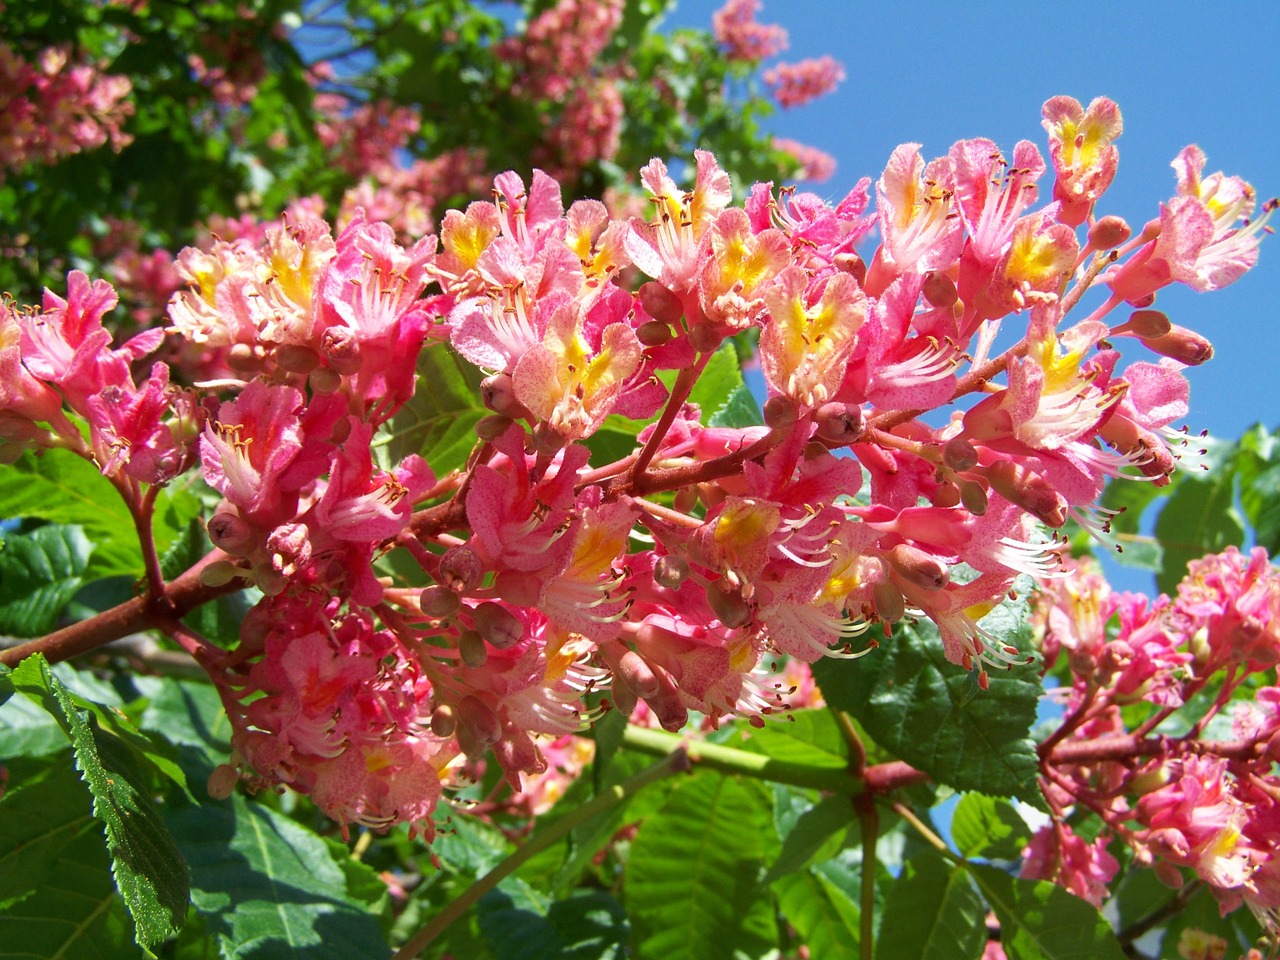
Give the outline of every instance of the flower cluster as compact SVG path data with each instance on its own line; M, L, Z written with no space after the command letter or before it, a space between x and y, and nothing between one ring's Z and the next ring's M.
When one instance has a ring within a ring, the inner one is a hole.
M1193 563L1174 597L1161 596L1153 602L1131 593L1113 594L1098 575L1080 564L1042 592L1037 622L1047 660L1066 657L1073 683L1065 692L1066 712L1062 725L1041 750L1045 793L1059 818L1075 805L1098 814L1112 834L1130 847L1137 862L1150 865L1175 888L1188 870L1211 888L1225 911L1245 903L1261 915L1280 909L1280 867L1272 840L1280 826L1280 783L1274 773L1280 729L1280 687L1275 686L1274 666L1280 661L1280 574L1260 547L1245 555L1233 547ZM1024 875L1052 879L1098 905L1117 867L1102 838L1090 847L1059 820L1039 833L1027 854ZM1177 736L1161 734L1163 724L1205 687L1210 678L1222 679L1220 694ZM1244 684L1252 697L1236 701L1230 726L1215 722ZM1094 746L1092 759L1083 760L1080 747L1087 740ZM1230 730L1230 739L1210 740L1204 734Z
M815 147L787 138L774 138L773 143L774 148L790 155L800 164L800 169L796 175L797 179L801 181L822 182L830 179L835 174L836 160L831 155Z
M129 364L161 343L158 330L109 352L99 316L115 302L109 287L73 273L69 298L0 316L2 451L64 444L93 459L111 477L159 485L196 458L221 500L207 526L218 552L201 572L207 584L253 583L265 597L246 620L238 649L225 650L174 629L217 682L233 721L237 768L254 783L283 782L308 792L336 819L380 827L403 819L426 831L443 780L491 753L514 786L548 766L539 746L578 731L606 706L645 713L666 729L738 715L754 722L787 706L788 682L764 674L776 653L804 662L868 652L864 632L916 616L938 624L947 656L986 684L987 671L1022 659L979 625L1021 574L1045 574L1061 562L1051 535L1072 517L1102 533L1106 519L1092 507L1108 477L1126 474L1162 481L1174 462L1160 430L1185 409L1186 384L1174 359L1122 365L1109 339L1126 335L1159 346L1172 329L1156 310L1109 322L1118 301L1069 326L1065 320L1091 282L1145 254L1120 220L1093 214L1101 183L1084 168L1112 156L1100 142L1084 160L1060 144L1062 100L1045 106L1058 195L1088 182L1076 205L1036 202L1046 164L1034 144L1019 142L1009 163L990 140L965 140L927 163L914 143L897 148L874 188L866 178L838 203L758 183L740 208L714 156L696 152L687 189L655 158L640 171L649 209L624 219L592 199L564 205L559 184L544 172L498 175L491 198L443 214L439 233L402 246L392 228L357 212L336 238L310 205L298 204L281 223L182 252L176 266L188 287L171 301L169 322L202 376L203 402L170 387L164 366L135 387ZM382 441L414 394L419 361L482 370L474 446L456 470ZM1127 651L1097 639L1072 653L1133 697L1173 705L1186 656L1147 628L1165 609L1128 606ZM762 426L708 424L695 400L703 372L733 355L729 339L756 334L767 397ZM1271 602L1235 589L1249 573L1206 569L1203 590L1176 609L1204 620L1211 650L1230 648L1234 664L1262 662L1253 626ZM1000 323L1025 322L1025 334L1005 353L991 356ZM623 451L599 430L631 421L636 444ZM88 447L62 411L64 402L91 425ZM1258 241L1249 227L1225 236L1243 251Z
M828 55L816 58L810 58L796 62L779 64L765 71L762 77L771 90L779 105L785 109L803 105L832 92L845 78L845 71L838 61Z
M755 18L762 5L760 0L730 0L712 15L713 32L717 41L724 49L729 60L754 64L777 55L787 48L789 41L788 32L780 25L759 23Z
M6 43L0 42L0 160L0 181L6 171L18 170L32 160L51 164L61 157L110 144L113 150L120 150L132 139L121 128L134 109L129 97L132 87L127 77L104 74L98 65L73 62L69 50L56 47L45 48L32 60L28 60Z

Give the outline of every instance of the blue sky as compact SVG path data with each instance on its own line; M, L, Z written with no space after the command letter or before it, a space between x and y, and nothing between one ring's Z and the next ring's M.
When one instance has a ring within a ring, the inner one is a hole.
M1280 30L1280 3L1076 2L1071 4L970 2L964 5L901 2L894 4L766 0L758 19L784 25L792 42L780 60L831 54L843 62L848 78L834 95L770 118L772 132L816 145L838 158L836 177L816 189L833 199L842 196L863 174L877 179L893 147L904 142L923 142L926 157L941 155L958 139L986 135L1009 153L1019 139L1031 139L1047 155L1039 109L1050 96L1067 94L1086 104L1099 94L1116 100L1125 116L1118 177L1098 209L1125 217L1135 229L1158 214L1158 204L1173 194L1176 179L1168 164L1183 146L1195 142L1208 154L1207 172L1219 170L1249 179L1261 199L1280 194L1280 141L1275 130L1280 114L1280 62L1272 45ZM1162 290L1156 304L1176 322L1205 334L1215 344L1216 358L1188 374L1192 387L1190 426L1232 438L1257 421L1280 427L1280 236L1264 241L1258 266L1226 290L1201 295L1180 287ZM669 25L706 27L722 0L680 0ZM1147 352L1134 346L1125 355L1140 360Z

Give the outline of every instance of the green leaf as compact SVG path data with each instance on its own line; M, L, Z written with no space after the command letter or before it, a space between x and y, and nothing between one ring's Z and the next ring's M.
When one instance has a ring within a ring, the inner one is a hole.
M0 940L0 960L43 960L54 957L81 960L141 960L143 953L135 943L133 925L113 882L110 864L103 846L101 834L95 829L88 829L54 854L37 892L0 915L0 927L5 935Z
M1254 529L1256 542L1274 556L1280 549L1280 444L1275 436L1258 424L1240 439L1236 463L1240 478L1240 500L1246 517Z
M49 523L26 534L11 534L0 551L0 633L25 638L42 636L56 628L60 615L82 584L92 546L80 527Z
M170 814L168 822L191 871L193 905L205 918L227 960L271 960L284 956L310 960L376 960L390 955L376 918L368 912L366 905L348 894L347 879L322 839L292 820L236 794L226 801L187 806Z
M878 649L855 663L825 660L814 664L813 671L828 705L853 713L879 745L939 782L961 790L974 790L996 796L1018 796L1031 804L1043 803L1036 785L1037 759L1034 742L1028 737L1042 688L1034 667L992 672L988 689L970 697L965 693L970 674L946 660L936 626L924 620L916 625L900 624ZM1019 619L1006 611L1001 627L988 628L989 616L982 625L998 639L1012 636Z
M438 477L465 466L467 458L478 441L474 429L477 422L490 412L482 406L480 396L482 373L447 347L435 346L423 350L418 361L418 378L414 396L389 422L390 437L378 440L389 440L388 453L392 463L400 462L407 454L418 453L426 459Z
M1034 881L1015 878L997 868L971 863L967 869L1000 922L1002 944L1009 960L1123 960L1124 953L1109 924L1092 905L1048 881Z
M0 909L4 909L36 892L45 881L59 853L93 824L87 795L70 762L64 762L59 756L42 776L28 778L11 787L0 800Z
M1159 542L1142 533L1142 518L1152 503L1162 500L1174 490L1186 473L1177 472L1172 476L1170 486L1158 487L1152 483L1123 479L1112 479L1106 486L1100 504L1103 508L1121 511L1111 521L1111 537L1120 549L1111 553L1114 559L1121 564L1155 571L1160 568L1162 552Z
M1211 470L1201 477L1185 476L1161 510L1155 525L1155 535L1163 547L1162 566L1157 575L1157 585L1161 591L1172 594L1185 574L1188 562L1206 554L1223 550L1229 545L1243 545L1245 533L1243 521L1235 506L1235 444L1226 444L1205 438Z
M851 800L848 796L832 795L824 798L796 818L791 828L781 835L782 843L781 851L764 877L764 882L768 883L784 875L803 868L821 851L830 847L834 839L858 820Z
M971 960L981 954L987 939L984 907L964 869L955 867L934 850L926 850L909 860L889 892L876 946L877 957L887 960L908 957L924 960Z
M0 518L32 517L55 523L80 526L95 547L84 580L116 574L139 574L142 565L138 555L136 530L126 505L107 479L88 461L66 450L47 450L40 457L27 452L13 464L0 472Z
M741 427L761 424L763 420L759 408L744 381L737 353L732 343L726 342L712 356L690 393L689 401L700 406L703 422L708 425Z
M679 786L660 809L645 820L632 843L624 883L628 912L632 919L637 958L671 960L710 960L731 956L735 948L760 951L775 942L773 911L758 881L764 858L763 834L770 826L762 796L732 778L709 773L696 773Z
M150 801L130 748L120 738L104 733L92 717L78 707L66 687L53 675L43 657L38 654L23 661L11 674L15 687L48 710L71 740L77 764L93 798L93 813L104 823L116 886L134 918L137 942L145 948L177 932L185 919L189 898L187 871L174 841Z
M11 699L0 708L0 759L19 757L39 757L62 750L67 746L67 737L60 725L42 706L24 697Z
M858 960L860 939L859 909L844 891L823 874L808 869L782 877L773 883L773 889L777 892L780 910L791 926L795 928L803 945L808 946L811 957L835 960Z
M961 855L966 858L979 857L1002 860L1017 860L1021 855L1021 850L1030 839L1030 831L1026 823L1008 801L969 792L961 798L955 810L951 825L952 838Z
M630 932L625 912L613 897L602 891L581 892L546 905L540 904L527 892L519 899L512 898L512 888L505 884L483 897L477 908L481 930L496 956L506 960L622 960Z
M763 727L751 730L744 745L746 749L780 759L822 768L843 769L848 768L848 748L830 710L798 710L786 715L786 722L778 721L767 722Z

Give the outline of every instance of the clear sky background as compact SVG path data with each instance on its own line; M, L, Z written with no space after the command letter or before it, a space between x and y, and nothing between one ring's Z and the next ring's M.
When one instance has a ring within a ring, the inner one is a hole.
M1097 209L1125 217L1135 229L1158 215L1159 203L1174 194L1175 176L1168 164L1183 146L1195 142L1208 154L1206 173L1219 170L1249 179L1261 200L1280 194L1280 55L1280 1L1192 3L1181 0L1081 0L1071 3L872 3L766 0L757 19L786 26L792 42L779 61L831 54L842 62L848 77L835 94L766 120L773 133L812 144L836 156L839 168L831 181L811 187L830 199L840 199L864 174L876 180L895 145L921 141L926 158L944 154L955 140L983 135L995 141L1008 156L1019 138L1033 141L1047 158L1046 136L1040 125L1042 103L1053 95L1067 94L1086 104L1100 94L1118 102L1124 119L1118 176ZM1187 373L1192 385L1190 426L1232 439L1258 420L1272 428L1280 427L1280 235L1264 241L1258 266L1225 290L1200 295L1180 286L1164 288L1155 304L1175 322L1205 334L1215 344L1215 359ZM722 0L680 0L668 24L706 28ZM1043 200L1052 188L1052 168L1041 181ZM1125 354L1137 360L1151 355L1134 344Z

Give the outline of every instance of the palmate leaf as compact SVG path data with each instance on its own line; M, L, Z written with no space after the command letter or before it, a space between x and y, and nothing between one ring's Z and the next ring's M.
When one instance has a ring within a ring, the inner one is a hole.
M914 625L899 624L879 648L860 660L854 670L845 662L826 660L814 664L813 671L828 705L851 712L880 746L940 782L961 790L973 790L995 796L1016 796L1037 806L1044 803L1036 785L1037 757L1034 743L1028 736L1043 687L1033 666L991 672L988 691L974 691L970 674L946 660L936 628L924 620ZM1013 635L1023 626L1019 606L1006 611L998 608L982 624L999 639L1017 640ZM1025 650L1026 641L1012 644Z
M93 547L79 526L49 524L25 534L11 534L0 551L0 633L18 637L39 637L54 629L63 610L84 582L83 576Z
M780 909L813 957L834 960L856 960L859 955L860 931L859 926L860 910L847 893L820 871L802 870L783 877L773 883Z
M1006 801L976 793L968 793L961 798L952 817L951 828L952 837L961 855L967 858L982 857L987 859L1016 860L1021 854L1021 850L1030 839L1030 829L1011 804Z
M413 397L389 422L390 435L387 452L391 463L397 463L409 454L416 453L426 458L437 476L443 476L453 470L464 467L469 453L478 441L474 429L477 422L490 412L482 406L479 386L484 374L444 345L436 345L423 350L418 361L418 378Z
M969 960L980 955L987 938L984 918L985 908L965 871L950 864L936 851L926 850L909 860L889 892L876 949L878 959L887 960L908 957L924 960Z
M1124 953L1109 924L1092 905L1049 881L1033 881L1016 878L994 867L969 863L966 868L1000 922L1002 945L1009 960L1123 960Z
M132 750L121 738L103 732L91 714L79 708L67 688L53 675L45 659L38 654L23 661L10 675L15 688L43 706L55 719L71 741L76 763L93 799L93 813L103 822L115 885L134 920L136 941L146 948L177 932L185 919L189 898L187 873L181 854L152 804Z
M273 960L282 956L296 960L376 960L390 955L377 919L363 902L348 895L348 879L322 839L298 823L235 794L228 801L188 805L171 813L166 819L191 870L193 903L217 938L222 956L228 960Z
M93 825L88 797L75 772L68 751L67 756L54 758L40 775L28 777L9 789L0 801L0 911L40 891L56 860L62 850Z
M682 782L663 806L644 821L631 846L624 883L625 900L633 925L633 940L638 960L714 960L731 957L736 949L759 952L776 942L775 920L769 898L758 880L766 851L763 838L771 828L763 796L730 777L702 771Z

